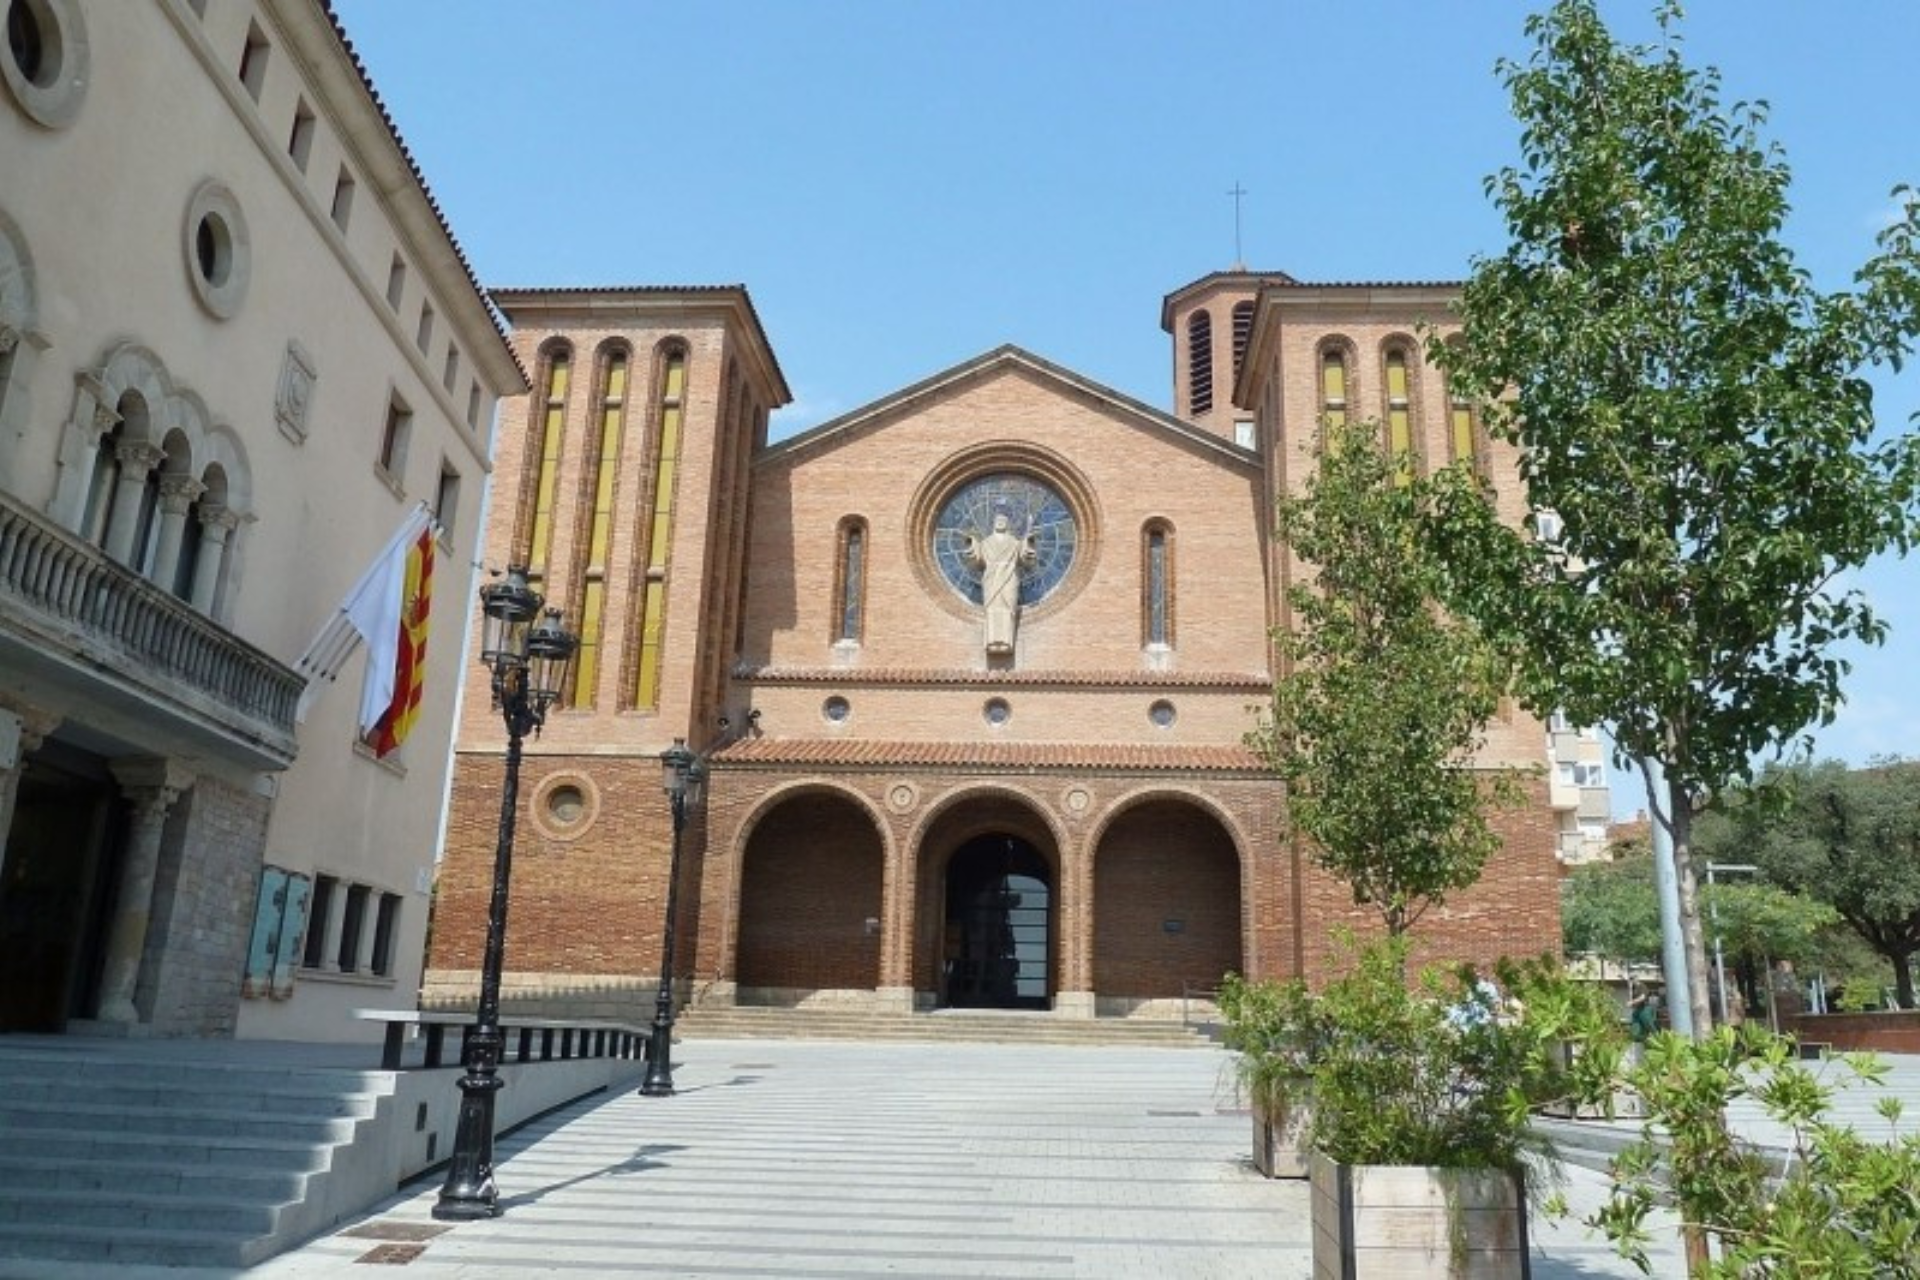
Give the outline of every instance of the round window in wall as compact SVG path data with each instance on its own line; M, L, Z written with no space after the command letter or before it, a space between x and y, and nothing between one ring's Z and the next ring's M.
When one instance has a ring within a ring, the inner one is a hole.
M1019 580L1018 603L1027 607L1041 602L1061 584L1072 566L1078 543L1078 528L1071 508L1051 486L1029 476L1008 471L979 476L961 486L943 503L935 519L932 537L933 558L947 584L970 604L983 604L983 576L993 564L1010 563Z
M548 819L556 826L563 828L574 826L584 819L587 812L587 799L578 786L570 784L562 784L549 791L546 799Z
M209 180L198 187L189 202L185 225L185 251L190 281L199 303L218 319L233 317L242 303L250 275L250 242L246 222L232 191L223 184Z
M5 11L6 47L0 54L0 81L5 83L22 112L42 126L55 129L70 123L78 111L89 76L89 42L76 0L0 0Z
M1169 701L1162 699L1154 702L1149 709L1149 717L1152 724L1161 729L1169 728L1174 724L1177 717L1174 705Z
M1007 723L1011 717L1010 704L1004 699L996 697L988 700L983 706L983 715L989 726L1000 727Z
M830 722L836 724L845 722L850 718L851 710L849 701L844 696L834 695L825 700L822 709L823 716Z

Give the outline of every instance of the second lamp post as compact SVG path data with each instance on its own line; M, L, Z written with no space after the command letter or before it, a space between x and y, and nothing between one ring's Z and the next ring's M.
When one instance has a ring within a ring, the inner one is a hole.
M655 1015L650 1036L647 1070L640 1092L645 1096L671 1096L675 1091L672 1075L671 1044L674 1022L672 970L675 947L677 897L684 830L688 809L698 803L706 775L705 765L686 747L684 739L678 739L662 754L663 786L671 805L672 839L664 913L662 956Z

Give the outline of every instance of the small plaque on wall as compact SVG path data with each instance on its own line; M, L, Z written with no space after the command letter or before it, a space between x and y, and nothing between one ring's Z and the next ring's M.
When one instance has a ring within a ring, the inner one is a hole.
M1184 932L1184 920L1172 918L1163 920L1163 932L1169 934L1179 934Z

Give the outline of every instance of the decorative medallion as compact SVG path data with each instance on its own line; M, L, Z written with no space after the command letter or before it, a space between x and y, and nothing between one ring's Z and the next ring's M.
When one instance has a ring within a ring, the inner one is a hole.
M1072 566L1079 538L1073 511L1052 487L1032 477L1012 472L995 472L969 480L947 498L935 519L932 535L933 559L949 586L968 603L989 605L987 586L1007 557L993 542L997 535L1011 540L1018 606L1030 606L1042 601L1061 584Z

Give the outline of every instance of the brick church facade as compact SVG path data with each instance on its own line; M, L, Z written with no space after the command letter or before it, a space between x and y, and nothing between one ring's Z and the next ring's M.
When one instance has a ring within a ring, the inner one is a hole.
M1283 835L1283 790L1241 741L1272 686L1272 629L1288 625L1283 591L1301 567L1271 535L1275 495L1301 489L1328 418L1370 419L1426 468L1471 455L1511 520L1526 514L1510 451L1487 438L1423 357L1419 325L1446 321L1449 286L1324 284L1237 270L1203 277L1165 298L1160 322L1173 341L1173 412L1148 406L1014 346L988 352L798 436L769 444L768 418L790 395L744 288L497 290L533 393L503 407L484 553L488 565L522 564L584 642L572 689L526 752L513 870L505 1001L525 1013L645 1017L660 961L671 826L658 755L683 738L711 771L685 831L675 976L689 1003L836 1004L903 1012L952 1006L1046 1009L1063 1016L1163 1016L1226 973L1323 975L1336 926L1375 919ZM1426 916L1415 936L1430 959L1557 951L1559 840L1546 725L1512 710L1493 725L1479 765L1534 769L1529 803L1499 818L1504 844L1478 885ZM466 679L424 1002L464 1006L477 983L499 808L505 738L477 664Z

